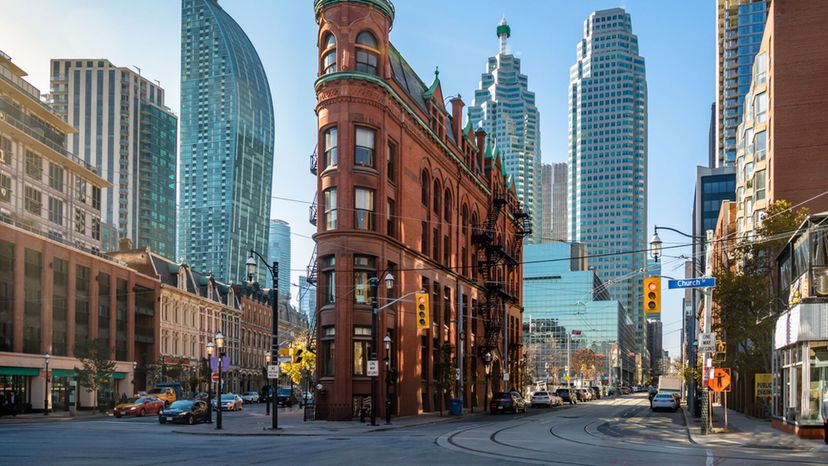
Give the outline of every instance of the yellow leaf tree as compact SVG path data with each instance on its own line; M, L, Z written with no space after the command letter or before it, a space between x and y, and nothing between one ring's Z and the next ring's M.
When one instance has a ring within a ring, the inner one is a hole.
M298 384L302 381L303 371L307 374L311 374L315 371L316 359L316 354L310 351L308 341L304 338L293 340L288 347L291 360L290 362L285 362L280 364L280 369L282 373L288 375L294 384Z

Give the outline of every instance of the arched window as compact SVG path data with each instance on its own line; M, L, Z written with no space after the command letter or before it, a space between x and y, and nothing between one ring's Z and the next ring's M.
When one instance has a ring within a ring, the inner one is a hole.
M378 64L379 60L378 45L375 37L370 31L363 31L357 35L356 42L356 71L377 75Z
M322 65L321 67L323 76L325 74L336 72L337 68L336 41L335 36L331 33L327 33L323 39L322 44Z
M428 207L429 197L430 179L429 175L427 171L423 170L421 176L421 201L424 206Z
M451 224L451 207L452 209L451 194L447 188L445 191L443 207L444 209L444 218L447 223Z
M460 227L464 233L468 236L469 232L468 227L469 229L468 218L468 209L465 203L462 207L461 212L461 218Z
M435 179L434 181L433 194L433 209L438 218L438 222L441 211L441 205L440 201L441 199L442 191L440 187L439 180Z

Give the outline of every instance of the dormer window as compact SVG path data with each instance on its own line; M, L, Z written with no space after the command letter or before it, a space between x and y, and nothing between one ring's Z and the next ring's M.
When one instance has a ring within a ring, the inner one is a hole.
M357 35L356 42L356 71L377 75L378 63L378 47L376 39L374 35L366 30Z
M322 74L329 74L337 71L336 38L332 33L327 33L322 43Z

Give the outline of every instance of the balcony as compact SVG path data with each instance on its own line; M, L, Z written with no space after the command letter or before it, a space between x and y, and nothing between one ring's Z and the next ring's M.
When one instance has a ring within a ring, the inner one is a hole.
M314 150L310 156L310 170L311 174L316 175L317 175L318 159L317 149L315 146Z

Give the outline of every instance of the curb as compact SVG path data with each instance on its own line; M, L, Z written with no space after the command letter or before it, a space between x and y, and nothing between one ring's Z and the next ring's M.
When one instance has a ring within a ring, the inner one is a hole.
M688 439L691 444L698 444L693 438L691 432L690 433L691 426L689 422L688 421L687 412L685 408L681 408L681 410L683 417L686 429Z

